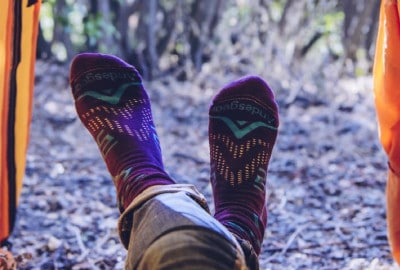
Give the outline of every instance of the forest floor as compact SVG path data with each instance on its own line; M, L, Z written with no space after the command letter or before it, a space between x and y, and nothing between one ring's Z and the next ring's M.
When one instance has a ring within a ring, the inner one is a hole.
M278 139L269 168L268 181L268 226L260 259L262 269L397 269L391 258L386 235L385 206L386 158L378 142L372 91L372 81L370 77L342 79L334 84L327 95L317 96L300 91L290 100L276 78L270 77L280 108L280 126ZM17 224L12 238L13 252L20 261L18 269L122 269L126 252L118 240L116 225L119 214L116 205L114 186L94 142L77 118L69 88L67 67L38 62L36 69L36 84L30 144L27 157L26 175L20 200ZM212 206L211 188L209 183L208 108L211 99L221 87L234 77L203 73L190 82L178 82L170 76L145 83L152 102L152 108L163 151L165 165L168 171L178 182L195 184L206 196Z

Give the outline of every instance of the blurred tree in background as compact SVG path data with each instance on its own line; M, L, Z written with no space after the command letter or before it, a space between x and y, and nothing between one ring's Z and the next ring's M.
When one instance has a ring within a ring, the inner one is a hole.
M276 69L283 69L301 80L300 70L318 71L319 77L324 70L328 77L329 67L334 66L342 74L360 75L370 72L379 13L379 0L362 1L348 0L100 0L48 0L43 3L38 46L38 57L68 61L78 52L89 51L111 53L119 56L138 67L145 78L149 80L169 73L180 79L185 79L210 66L228 71L233 70L238 72L249 67L262 68L274 63Z

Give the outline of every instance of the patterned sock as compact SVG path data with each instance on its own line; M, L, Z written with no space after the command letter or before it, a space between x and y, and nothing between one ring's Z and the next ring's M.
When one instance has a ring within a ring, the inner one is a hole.
M119 210L123 212L133 199L140 193L147 188L154 185L173 184L174 182L164 170L159 142L153 121L149 99L143 86L141 78L136 69L118 58L110 55L86 53L76 56L72 63L70 73L70 82L78 115L83 124L89 131L97 143L104 160L116 186Z
M257 254L259 254L265 230L267 216L265 203L266 177L268 164L277 135L278 121L278 111L273 94L268 85L260 77L249 76L227 85L214 99L209 112L210 119L209 126L210 155L211 159L211 176L215 205L215 217L233 233L240 238L248 241L252 246Z

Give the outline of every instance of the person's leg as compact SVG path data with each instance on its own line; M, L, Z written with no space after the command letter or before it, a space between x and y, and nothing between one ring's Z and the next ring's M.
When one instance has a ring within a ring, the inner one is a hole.
M229 231L205 210L204 197L190 185L171 185L167 186L154 186L146 190L135 199L120 220L120 226L121 238L129 250L126 262L126 269L247 269L243 252L235 239Z
M260 77L248 76L225 86L214 99L209 112L210 119L209 124L209 133L211 164L211 180L213 189L215 205L215 217L235 235L241 243L245 252L249 255L254 252L259 255L265 231L267 216L265 202L266 178L268 165L272 150L276 139L278 126L278 110L273 93L268 85Z
M73 60L71 67L70 81L78 115L97 143L116 186L118 203L122 214L119 223L119 230L122 242L128 250L126 269L166 269L163 265L185 266L180 269L241 269L244 264L243 252L230 232L208 213L204 197L191 186L185 185L176 185L164 170L161 155L161 151L151 114L150 103L138 72L132 67L118 58L109 55L95 54L81 54Z
M400 11L400 1L392 0L381 1L378 32L375 49L374 70L373 68L375 103L379 127L379 133L380 141L387 155L389 164L386 188L386 212L388 235L388 240L390 244L392 254L395 261L400 264L400 157L400 108L399 104L400 66L400 53L399 49L400 37L400 25L399 21Z

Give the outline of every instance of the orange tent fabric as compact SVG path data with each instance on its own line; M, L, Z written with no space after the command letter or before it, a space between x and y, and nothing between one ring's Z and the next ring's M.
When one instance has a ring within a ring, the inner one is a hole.
M386 189L388 236L394 259L400 264L400 18L400 0L382 0L381 3L378 35L377 39L373 74L374 78L374 86L375 102L379 125L380 139L384 149L388 156L390 169L389 167L388 178Z
M25 167L25 158L28 142L34 79L34 67L36 52L36 46L40 0L6 0L1 2L0 15L0 131L0 243L7 239L14 225L18 197L21 191Z

